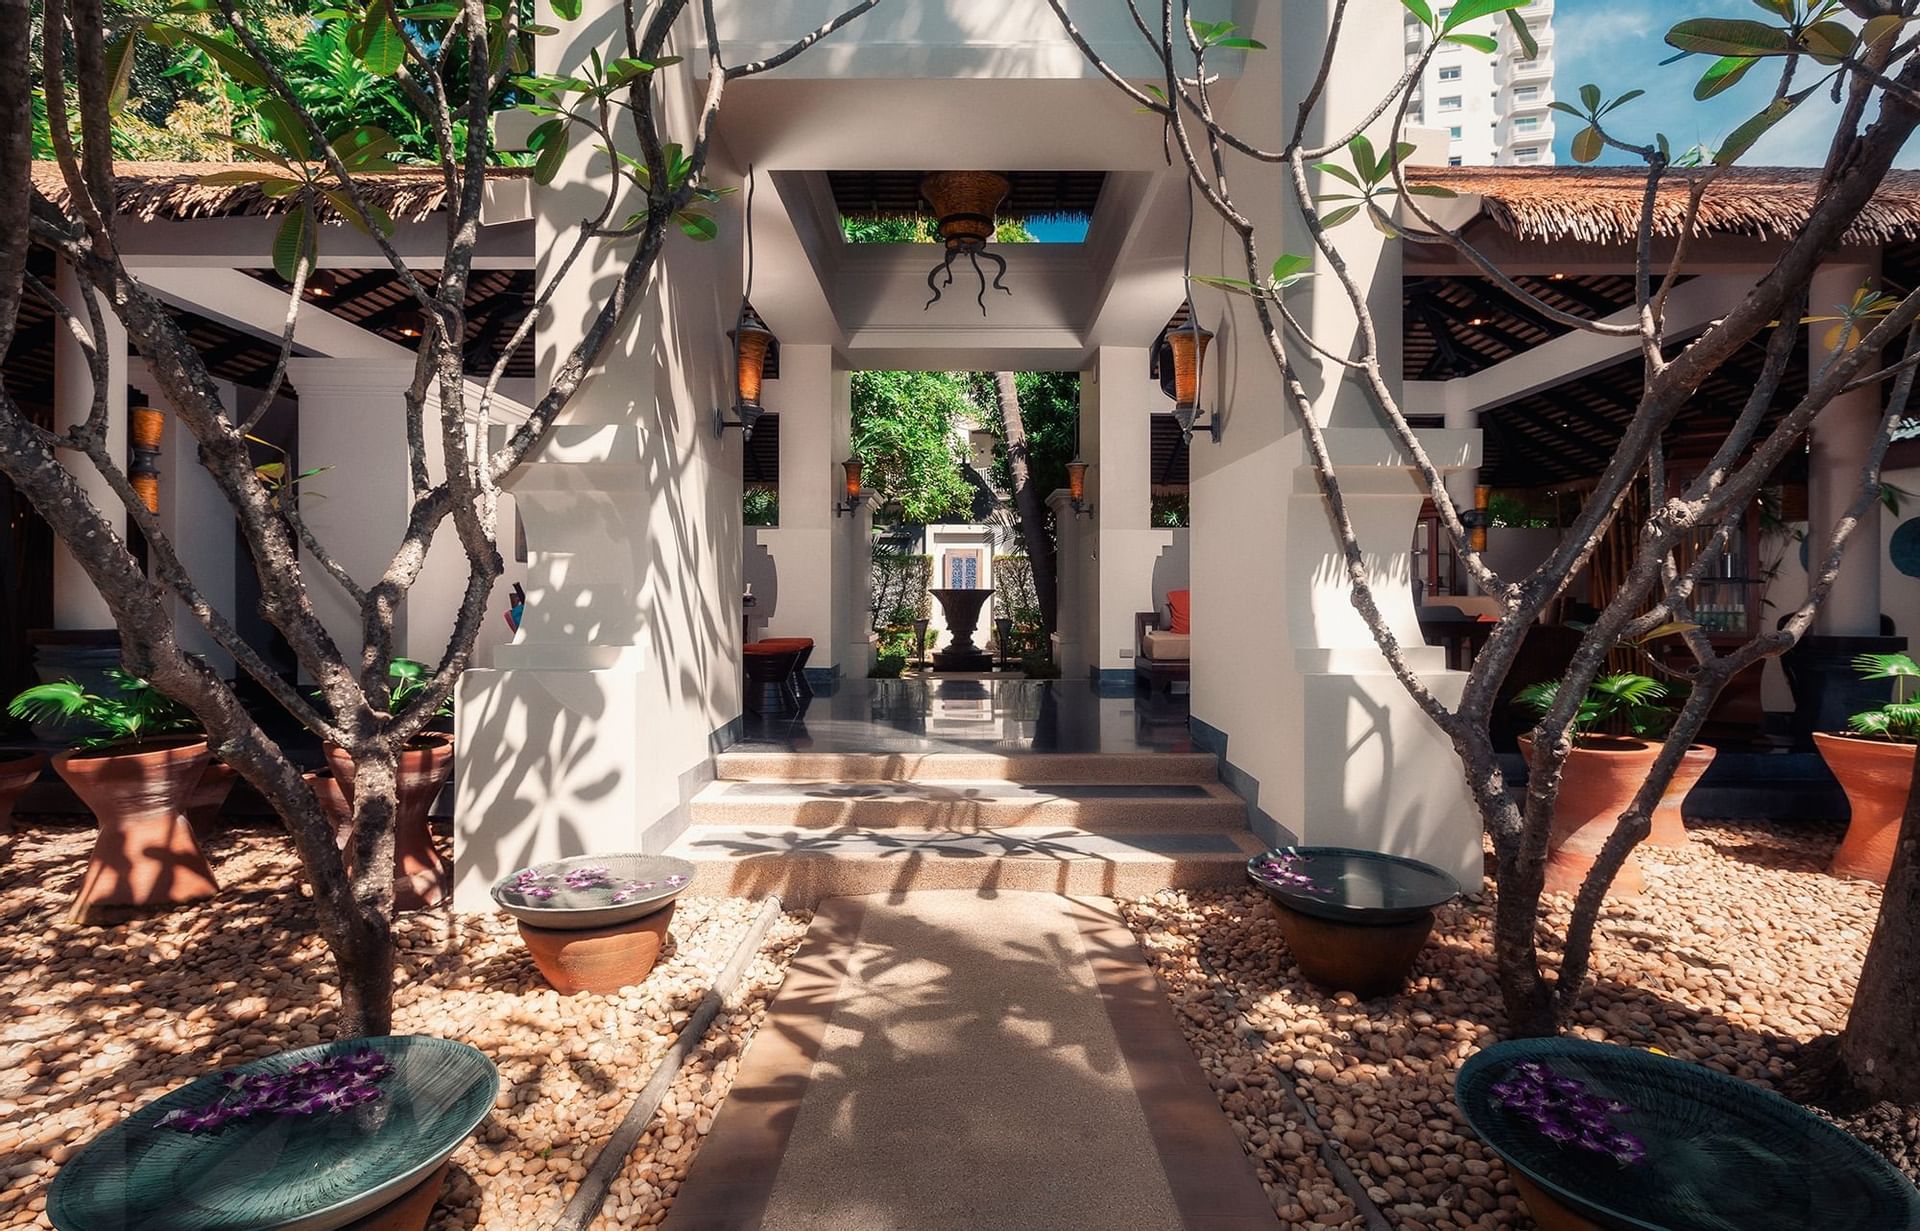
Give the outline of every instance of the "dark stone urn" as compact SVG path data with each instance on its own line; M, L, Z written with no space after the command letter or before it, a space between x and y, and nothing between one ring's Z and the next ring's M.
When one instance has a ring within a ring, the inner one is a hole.
M994 592L991 588L967 589L934 589L929 591L941 605L952 641L949 645L932 656L935 670L951 672L992 672L993 659L973 643L973 638L983 607Z

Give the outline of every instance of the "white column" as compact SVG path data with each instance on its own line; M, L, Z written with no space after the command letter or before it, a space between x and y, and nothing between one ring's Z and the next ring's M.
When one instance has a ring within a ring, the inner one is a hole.
M1091 424L1082 418L1083 443L1092 439L1096 464L1090 476L1089 495L1097 510L1093 526L1097 564L1098 609L1095 638L1088 649L1105 682L1130 685L1135 651L1135 614L1156 608L1153 578L1155 563L1172 542L1172 532L1151 527L1151 415L1168 404L1162 389L1149 375L1149 355L1145 347L1101 347L1096 357L1098 395Z
M160 524L195 587L212 607L232 622L236 608L236 567L238 548L233 511L218 485L199 460L198 443L166 403L143 360L130 362L130 381L147 395L149 405L165 412L160 458ZM174 601L175 623L186 650L200 655L223 676L233 675L233 657L219 645L177 597ZM216 381L221 401L230 414L239 414L232 382Z
M777 576L772 608L758 607L767 637L806 637L816 641L809 669L837 669L864 676L867 667L853 641L867 630L865 600L852 604L852 582L860 528L868 522L865 508L853 516L835 516L835 504L844 502L844 473L841 463L850 452L850 376L834 366L831 347L823 345L782 346L779 378L764 384L763 400L768 409L779 413L780 449L780 506L778 527L760 531L759 540L770 555Z
M317 539L362 587L373 585L389 565L405 530L411 500L404 396L415 374L412 359L302 358L289 361L288 376L299 395L298 468L328 468L301 485L300 512ZM348 661L356 661L364 639L359 607L316 563L303 554L303 568L316 611ZM396 645L407 647L405 610L396 618ZM437 432L430 431L430 449L438 446Z
M1809 527L1812 558L1819 559L1833 529L1857 496L1861 476L1883 413L1877 388L1869 387L1838 395L1818 417L1811 432L1809 466ZM1838 636L1879 636L1881 609L1881 506L1877 501L1868 508L1851 535L1835 583L1816 616L1817 633ZM1817 270L1812 281L1809 316L1835 315L1876 272L1871 266L1862 264L1828 264ZM1808 329L1810 369L1817 372L1832 354L1828 342L1832 325L1817 322Z
M56 320L54 331L54 430L61 432L87 422L94 400L94 383L84 350L63 322ZM102 629L115 627L111 610L65 545L56 537L54 563L54 625L62 629ZM110 453L119 465L125 466L128 416L127 385L127 334L120 320L102 305L103 337L96 340L106 357L108 378L106 439ZM123 504L88 460L71 450L62 450L59 455L94 506L102 512L117 532L123 534L126 521ZM58 295L85 326L88 318L78 279L69 265L61 261L55 278Z

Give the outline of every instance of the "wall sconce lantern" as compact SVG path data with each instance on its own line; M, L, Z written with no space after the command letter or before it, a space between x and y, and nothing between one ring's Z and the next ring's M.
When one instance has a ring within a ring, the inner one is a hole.
M130 463L127 471L130 486L140 497L145 508L151 513L159 513L160 489L160 473L158 462L161 453L165 416L160 409L149 407L134 407L130 413Z
M846 500L844 504L836 503L834 509L836 517L855 513L868 497L862 487L863 465L860 461L850 458L842 463Z
M1007 269L1005 259L985 248L996 233L997 211L1013 190L1009 178L991 171L944 171L926 174L919 188L936 220L938 237L945 246L944 260L930 271L927 282L932 295L925 307L930 308L954 282L953 263L962 256L968 258L980 280L979 303L983 316L987 315L986 296L988 281L980 263L983 258L997 268L991 287L1012 294L1003 282ZM943 271L946 275L944 283L935 282Z
M1069 502L1073 508L1076 519L1083 516L1091 518L1095 515L1094 507L1085 501L1085 485L1086 475L1090 464L1076 458L1067 464Z
M1158 342L1158 360L1163 389L1176 401L1174 413L1185 439L1190 441L1196 428L1205 428L1216 444L1221 440L1223 425L1217 411L1208 415L1204 422L1199 419L1201 393L1208 349L1215 335L1200 325L1190 300L1185 306L1186 320L1180 324L1169 327Z
M729 427L740 427L744 440L750 439L754 425L765 412L761 399L767 361L776 337L751 306L743 300L737 328L729 334L734 346L736 374L733 420L727 419L725 410L719 413L717 430L722 433Z

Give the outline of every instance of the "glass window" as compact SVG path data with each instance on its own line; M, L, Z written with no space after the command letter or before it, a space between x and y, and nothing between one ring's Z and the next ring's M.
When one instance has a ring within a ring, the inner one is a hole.
M1533 101L1537 100L1540 88L1536 85L1525 85L1514 88L1514 96L1517 101Z
M1462 71L1461 66L1453 66L1441 67L1438 72L1438 79L1442 81L1452 81L1460 79Z
M1438 101L1438 110L1443 111L1456 111L1461 109L1461 96L1443 96Z
M1449 130L1450 139L1455 140L1461 139L1463 134L1463 130L1461 126L1452 126Z
M1530 147L1518 148L1515 153L1515 159L1517 163L1524 164L1538 163L1540 158L1540 147Z
M1514 119L1513 124L1516 131L1521 132L1529 132L1537 130L1540 126L1541 120L1539 116L1521 116Z
M1457 167L1463 165L1463 159L1459 156L1449 156L1447 166Z

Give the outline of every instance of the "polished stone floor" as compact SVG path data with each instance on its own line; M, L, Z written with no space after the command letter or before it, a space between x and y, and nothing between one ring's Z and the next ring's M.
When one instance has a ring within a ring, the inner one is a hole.
M743 737L728 751L1084 753L1193 752L1186 695L1136 693L1105 695L1086 681L979 680L961 679L844 681L806 702L799 714L746 714Z

